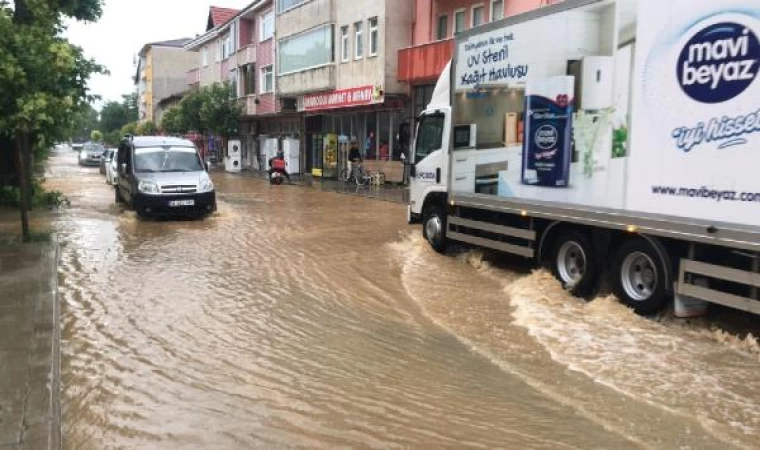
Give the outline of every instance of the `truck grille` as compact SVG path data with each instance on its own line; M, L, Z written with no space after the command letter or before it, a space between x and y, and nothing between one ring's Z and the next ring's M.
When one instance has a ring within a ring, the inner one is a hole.
M161 192L164 193L184 193L182 194L196 193L198 187L194 185L165 185L161 187Z

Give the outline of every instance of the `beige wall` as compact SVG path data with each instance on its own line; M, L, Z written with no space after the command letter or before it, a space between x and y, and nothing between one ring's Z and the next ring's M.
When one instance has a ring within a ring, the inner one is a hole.
M307 30L322 24L334 22L333 4L342 0L310 0L303 4L282 13L277 14L276 21L276 35L277 39L300 33Z
M187 82L187 72L196 67L197 61L197 54L180 48L154 47L151 53L152 57L153 77L152 83L153 103L155 109L159 102L164 99L173 95L186 91L188 87Z
M332 90L336 88L336 69L334 65L330 65L288 74L276 78L276 92L285 96L292 96L310 92Z
M219 38L214 39L209 41L196 52L193 52L196 58L194 67L200 68L200 86L206 86L221 81L220 63L217 59L217 55L219 52ZM204 66L202 59L202 52L203 48L207 48L208 54L207 61L208 65Z
M386 7L385 22L386 20L385 32L381 39L384 43L385 83L385 88L387 93L391 93L406 94L408 86L398 82L397 72L398 68L398 51L402 48L408 47L412 45L412 27L414 19L414 2L409 0L386 0Z

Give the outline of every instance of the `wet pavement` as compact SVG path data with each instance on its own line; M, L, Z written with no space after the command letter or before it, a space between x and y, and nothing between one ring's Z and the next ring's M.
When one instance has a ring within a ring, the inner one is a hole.
M57 286L56 248L54 244L28 244L24 245L0 245L0 449L50 449L60 448L60 345L59 310L56 296Z
M544 271L530 272L518 262L469 251L443 256L432 253L419 236L419 229L405 225L405 206L297 186L273 186L254 178L215 173L220 212L202 221L143 221L113 205L113 193L95 169L77 168L74 157L60 156L50 161L49 185L67 193L72 203L54 223L62 244L59 281L62 306L64 447L74 449L129 448L617 448L754 448L760 431L760 348L752 336L738 338L724 331L729 323L745 330L756 326L757 319L739 315L683 322L663 317L658 320L642 319L605 296L589 303L569 297Z

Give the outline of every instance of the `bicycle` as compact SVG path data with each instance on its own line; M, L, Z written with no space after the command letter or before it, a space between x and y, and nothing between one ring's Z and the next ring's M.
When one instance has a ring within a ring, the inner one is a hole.
M366 171L361 163L354 163L351 171L347 168L342 171L341 178L342 181L347 182L355 179L356 185L363 186L369 183L371 179L370 173Z

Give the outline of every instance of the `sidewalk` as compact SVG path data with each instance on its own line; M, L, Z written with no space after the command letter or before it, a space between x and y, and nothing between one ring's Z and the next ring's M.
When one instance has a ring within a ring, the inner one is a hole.
M13 449L57 449L61 448L60 371L60 314L57 293L57 252L55 244L28 244L22 245L0 246L0 450Z
M384 186L359 186L354 182L345 182L337 180L317 178L310 175L292 175L291 180L292 184L310 187L326 191L334 192L385 201L406 204L408 201L408 188L402 185L388 184ZM267 180L267 173L259 171L243 171L234 175L245 176Z

